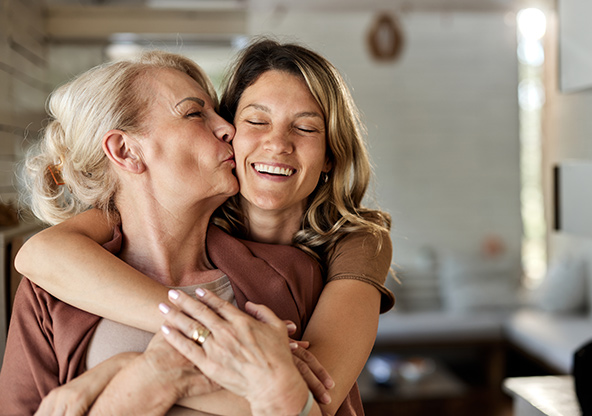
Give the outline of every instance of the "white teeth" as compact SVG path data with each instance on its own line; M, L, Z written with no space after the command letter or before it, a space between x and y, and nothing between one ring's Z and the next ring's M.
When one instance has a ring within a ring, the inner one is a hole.
M256 163L255 165L254 163L254 168L259 172L261 172L273 174L287 176L291 176L294 172L294 170L286 168L276 167L278 166L272 166L261 164Z

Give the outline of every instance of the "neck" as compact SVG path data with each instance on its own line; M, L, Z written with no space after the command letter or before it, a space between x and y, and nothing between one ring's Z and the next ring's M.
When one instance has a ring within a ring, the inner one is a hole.
M213 275L202 272L214 269L207 256L206 243L206 235L210 217L216 207L212 204L205 204L193 207L178 207L170 206L166 207L149 200L139 204L137 197L130 203L117 204L121 214L122 228L124 239L120 257L130 265L161 283L168 286L182 286L210 281Z
M241 206L247 221L248 236L251 240L264 243L290 245L294 235L300 228L304 210L300 207L294 207L284 210L269 210L261 209L247 202L245 199L241 198Z

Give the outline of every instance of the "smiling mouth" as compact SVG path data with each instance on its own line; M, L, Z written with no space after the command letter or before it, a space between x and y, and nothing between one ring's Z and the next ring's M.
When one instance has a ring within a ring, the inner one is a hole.
M295 172L295 170L276 166L272 166L258 163L254 163L253 166L256 171L260 173L264 173L272 175L291 177Z

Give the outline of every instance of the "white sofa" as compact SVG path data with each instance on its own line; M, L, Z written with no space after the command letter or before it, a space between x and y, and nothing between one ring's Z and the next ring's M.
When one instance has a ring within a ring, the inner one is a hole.
M573 355L579 347L592 340L592 319L586 315L563 315L546 312L529 307L524 307L510 313L492 313L486 312L461 314L442 311L406 312L393 311L383 315L380 319L376 343L377 348L423 348L431 346L454 345L488 345L492 348L505 348L509 345L517 348L545 366L551 372L562 374L571 374Z
M407 269L401 273L402 284L390 284L397 297L396 309L381 316L376 341L376 349L418 348L447 345L459 346L472 344L489 348L493 367L498 365L508 347L516 348L547 368L550 373L571 374L573 354L579 347L592 340L592 279L587 259L577 255L564 256L552 262L543 284L535 291L520 288L520 261L502 256L494 260L454 254L432 262L425 262L423 268ZM499 370L493 370L492 383L501 382Z

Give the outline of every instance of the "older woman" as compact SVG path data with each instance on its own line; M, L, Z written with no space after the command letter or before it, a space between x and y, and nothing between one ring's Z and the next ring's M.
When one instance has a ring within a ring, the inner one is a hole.
M328 412L335 412L347 396L372 346L375 334L381 294L384 311L392 305L392 295L382 286L390 263L390 243L386 234L388 221L380 212L365 209L360 205L368 183L369 170L366 152L358 129L356 112L346 87L336 70L319 55L295 45L282 45L269 41L259 41L248 48L238 62L223 101L228 118L235 122L238 132L233 143L236 149L237 174L241 183L241 195L227 205L216 221L234 233L261 241L286 244L293 243L320 258L327 267L327 283L303 336L311 345L310 349L330 372L336 382ZM18 266L29 276L69 302L102 315L153 331L161 322L145 304L162 300L166 293L113 259L108 261L104 252L92 248L87 239L72 232L77 231L99 240L108 238L108 227L101 231L86 224L84 219L75 219L33 239L19 256ZM57 237L68 246L67 255L53 265L20 260L36 258L38 252L49 249ZM115 298L105 302L101 280L117 281L119 297L125 294L125 303ZM68 282L57 270L69 270L79 276L81 271L89 278L77 289L78 282ZM341 409L351 413L362 410L358 395L353 393ZM270 297L261 304L286 303L280 298ZM111 278L103 273L107 260L113 272ZM210 253L213 261L217 265L217 253ZM41 245L39 250L31 250L31 244ZM341 347L345 342L349 346L346 351ZM125 280L115 277L126 274ZM90 283L93 294L87 292ZM261 278L262 287L268 283Z
M182 287L191 293L196 287L225 288L229 277L211 262L206 249L206 235L210 216L225 199L237 192L238 184L232 172L235 167L233 150L229 143L234 135L234 127L216 114L216 96L207 78L193 62L176 55L153 52L138 62L124 62L106 65L90 71L55 91L49 102L51 119L37 148L27 160L35 214L48 222L55 222L93 206L102 207L107 214L122 224L108 248L129 265L146 272L154 281L169 287ZM9 414L32 414L49 390L70 380L85 369L120 351L143 349L151 338L90 315L59 302L27 280L22 281L15 303L0 380L0 392L3 411ZM320 275L315 273L316 266L299 250L283 246L308 265L301 269L291 258L271 247L266 249L271 258L258 259L243 250L232 258L219 262L218 267L237 262L246 273L232 289L236 297L254 297L248 273L263 272L286 301L304 306L301 310L290 309L286 318L298 322L311 313L321 287ZM224 251L237 240L215 229L210 235L209 251ZM281 274L295 265L305 278L306 291L300 290L300 281L290 282ZM226 407L234 410L238 406L225 397L203 410L223 412ZM260 267L263 259L269 263L267 270ZM212 389L210 384L204 383L205 393Z

